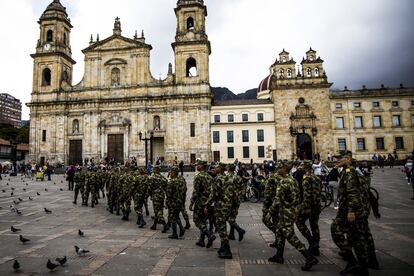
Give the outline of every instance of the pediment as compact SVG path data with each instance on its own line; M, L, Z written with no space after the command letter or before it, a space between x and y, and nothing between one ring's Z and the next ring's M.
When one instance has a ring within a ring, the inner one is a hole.
M96 42L91 45L87 48L82 51L84 53L88 52L101 51L115 51L125 49L140 49L145 48L151 50L152 46L143 42L137 40L126 38L118 35L114 35L104 40Z

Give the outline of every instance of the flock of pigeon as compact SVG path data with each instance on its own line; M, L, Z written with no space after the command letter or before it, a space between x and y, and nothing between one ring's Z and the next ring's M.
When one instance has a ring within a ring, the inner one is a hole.
M55 270L58 266L65 266L67 262L67 257L63 256L62 258L55 258L55 261L47 260L46 267L51 271ZM10 206L10 210L20 216L22 213L16 206L24 200L19 196L16 201L14 198ZM75 249L76 255L81 257L85 255L91 251L83 249L75 245L74 247ZM15 272L19 272L21 268L21 264L15 259L12 267ZM20 234L19 239L22 244L30 243L30 239L26 238ZM12 233L16 233L22 231L22 229L17 228L12 225L10 229ZM11 187L10 197L14 197L16 190L14 187ZM84 237L84 232L79 228L78 233L78 237ZM45 207L43 211L47 214L51 214L53 211ZM26 186L30 184L22 177L21 179ZM29 201L33 201L35 197L28 196ZM29 189L27 188L21 189L25 192ZM2 189L2 193L6 193L6 189ZM36 192L36 196L40 196L40 192ZM5 186L11 186L8 181ZM44 188L45 192L49 192L47 188ZM63 188L59 188L60 191L63 191ZM56 185L56 181L52 184ZM7 180L10 181L10 178ZM0 209L2 209L1 205ZM63 181L60 182L63 183Z

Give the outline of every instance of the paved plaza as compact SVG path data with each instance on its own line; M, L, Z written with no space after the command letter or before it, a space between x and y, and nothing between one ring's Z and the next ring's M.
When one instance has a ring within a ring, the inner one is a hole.
M73 205L73 192L67 191L67 185L62 175L52 175L52 181L37 182L20 177L4 177L0 182L0 200L0 275L161 275L215 275L338 275L345 264L337 254L337 250L330 237L330 223L336 212L331 207L324 210L321 216L321 249L320 264L314 267L312 272L302 272L300 268L304 261L301 255L287 244L285 255L285 264L269 264L266 259L276 252L267 245L273 241L273 236L261 222L261 204L245 203L241 205L238 222L248 232L242 242L232 241L233 260L218 259L216 252L220 243L217 238L213 248L208 249L195 246L199 231L192 225L182 240L170 240L160 231L151 231L148 224L145 229L137 229L135 214L128 223L106 211L106 200L100 200L100 204L95 208ZM379 221L372 218L370 222L372 232L376 242L377 254L382 270L375 271L371 270L371 275L414 275L414 202L411 187L407 185L400 168L375 170L372 185L379 190L382 217ZM66 255L68 259L67 264L50 273L46 266L47 258L52 260ZM84 257L78 257L75 252L74 244L92 251ZM188 199L191 195L193 174L186 174L189 192ZM10 205L20 199L24 200L15 206L23 215L10 211ZM12 266L16 258L21 265L20 272L14 272ZM31 241L23 244L19 241L19 233ZM11 225L22 230L14 234L9 230ZM85 237L78 237L78 228L85 232ZM44 212L45 207L51 210L50 215ZM152 218L146 217L149 225Z

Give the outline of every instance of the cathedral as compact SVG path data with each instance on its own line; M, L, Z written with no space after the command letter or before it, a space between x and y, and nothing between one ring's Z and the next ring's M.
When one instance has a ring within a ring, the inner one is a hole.
M237 159L243 162L260 162L271 159L311 159L316 156L326 159L348 150L354 152L357 159L370 159L374 153L384 155L391 152L407 156L414 148L414 89L405 87L401 84L399 88L390 88L383 86L377 89L370 89L364 86L361 90L332 91L322 60L313 49L309 49L299 66L287 51L283 50L270 67L268 76L261 81L257 91L257 98L252 100L222 101L213 99L209 79L209 59L211 49L206 30L207 8L202 0L178 0L175 12L177 19L176 35L172 45L175 58L174 65L168 64L168 76L163 80L154 78L150 71L150 54L152 46L146 43L144 34L127 37L123 36L120 18L115 19L112 36L100 40L91 38L89 45L83 50L85 65L83 78L79 84L72 84L73 66L70 39L72 25L65 8L58 0L54 0L39 18L40 34L35 53L31 55L34 60L32 98L30 104L30 159L42 162L48 160L53 163L80 164L86 159L100 160L106 158L122 163L133 157L137 158L140 165L160 158L166 161L183 160L187 165L199 159L229 163Z

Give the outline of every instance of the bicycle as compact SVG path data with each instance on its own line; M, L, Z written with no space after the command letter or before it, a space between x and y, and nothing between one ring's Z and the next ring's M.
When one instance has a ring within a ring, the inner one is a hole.
M249 181L247 185L246 191L245 194L245 199L253 203L257 203L260 199L260 193L258 189L254 187L251 181Z
M333 196L333 189L330 185L329 187L329 182L325 181L322 181L321 194L321 210L322 210L331 205L334 199Z

